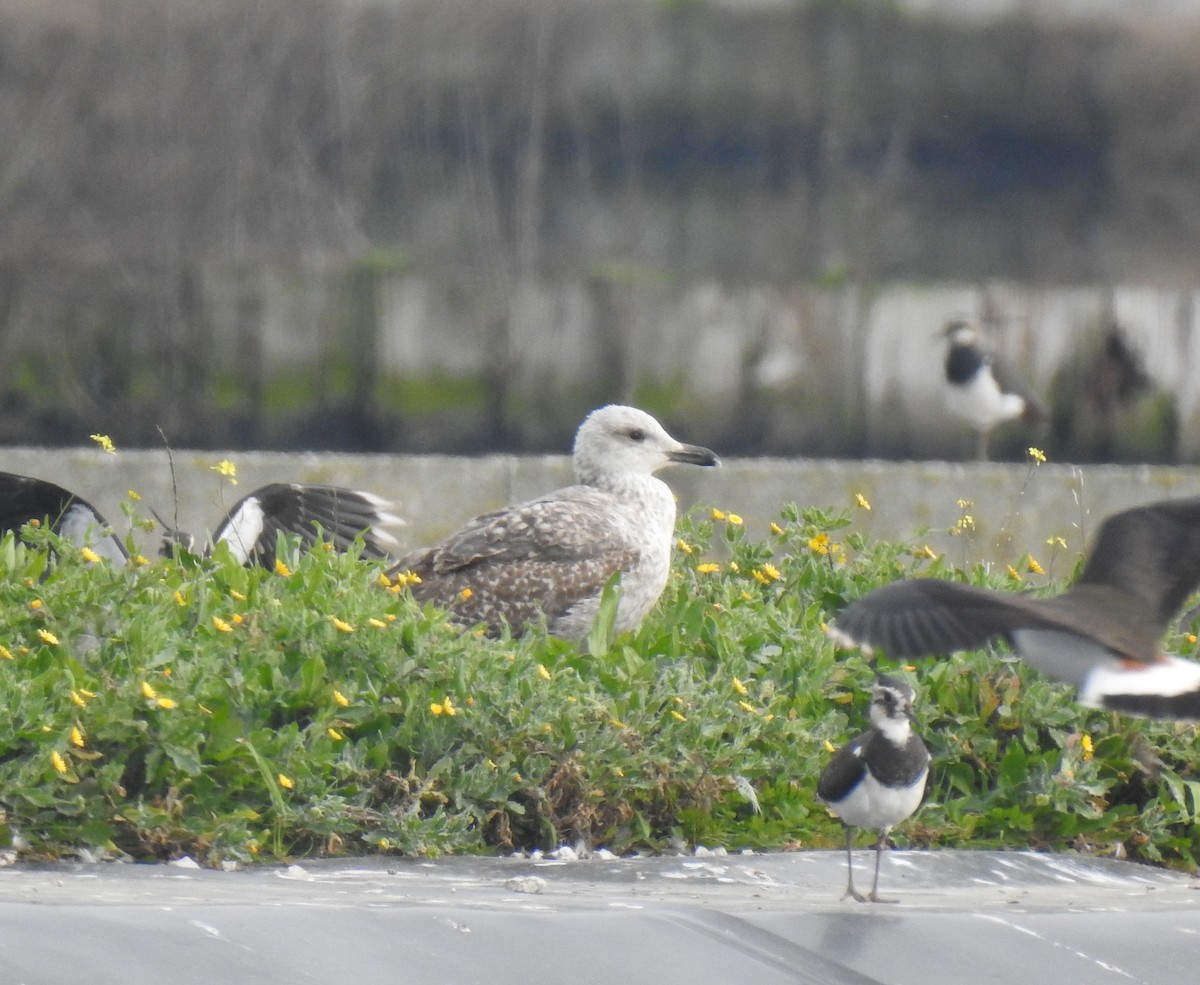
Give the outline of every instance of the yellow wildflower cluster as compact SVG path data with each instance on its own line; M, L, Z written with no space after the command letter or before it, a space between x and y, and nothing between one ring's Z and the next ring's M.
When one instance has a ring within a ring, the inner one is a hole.
M231 485L238 485L237 472L237 467L233 462L227 459L224 459L214 465L209 466L210 470L217 472L221 477L228 479Z
M406 588L415 585L421 584L422 580L416 573L408 570L396 574L394 577L389 578L386 574L380 574L380 580L381 584L390 591L397 594Z
M445 696L442 702L435 702L430 704L430 711L436 717L447 716L452 717L457 715L458 711L449 696Z

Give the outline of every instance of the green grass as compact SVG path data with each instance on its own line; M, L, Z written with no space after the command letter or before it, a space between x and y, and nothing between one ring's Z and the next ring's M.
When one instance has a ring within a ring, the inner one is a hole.
M522 640L482 638L380 584L380 567L346 555L289 553L286 573L240 568L225 554L112 568L34 529L0 540L0 682L7 709L0 721L0 790L9 832L19 832L34 857L56 857L83 849L154 860L189 854L204 862L383 852L426 855L548 848L580 839L619 853L684 843L765 849L840 845L841 826L815 798L815 780L832 747L862 729L873 668L861 655L836 651L821 629L845 601L903 574L935 575L1015 589L1017 576L929 557L918 545L867 542L846 515L788 507L772 531L754 531L705 511L681 522L675 569L661 603L637 634L613 638L599 625L589 653L536 632ZM913 846L1075 848L1192 869L1200 846L1194 728L1145 722L1078 708L1069 692L995 653L980 652L902 668L920 687L919 722L934 755L933 789L923 809L895 833L896 842ZM754 786L761 814L736 789L741 776Z

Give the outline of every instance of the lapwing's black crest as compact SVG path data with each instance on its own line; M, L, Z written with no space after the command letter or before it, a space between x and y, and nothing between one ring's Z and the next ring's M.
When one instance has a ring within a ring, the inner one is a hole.
M1025 592L1007 592L931 578L904 579L875 590L847 606L829 627L830 636L844 645L878 649L898 659L942 654L981 646L993 639L1005 640L1021 658L1053 678L1075 685L1079 703L1145 717L1200 721L1200 663L1162 653L1161 639L1182 605L1200 584L1200 497L1153 503L1116 513L1101 524L1079 578L1061 595L1041 599Z

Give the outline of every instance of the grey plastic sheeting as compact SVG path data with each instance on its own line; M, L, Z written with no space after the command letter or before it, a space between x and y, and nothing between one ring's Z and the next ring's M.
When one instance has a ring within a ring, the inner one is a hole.
M828 983L1068 985L1180 985L1200 979L1200 897L1190 876L1115 861L1056 855L948 851L889 853L884 860L881 894L900 898L896 904L862 904L839 899L845 883L845 854L832 852L570 861L458 858L429 862L377 859L225 873L172 866L115 865L15 867L0 871L0 985L191 983L491 983L756 983ZM871 855L858 853L858 882L869 887Z

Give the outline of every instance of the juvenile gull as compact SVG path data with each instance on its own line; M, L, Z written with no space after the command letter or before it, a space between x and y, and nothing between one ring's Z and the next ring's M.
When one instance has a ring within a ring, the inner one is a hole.
M1200 497L1154 503L1116 513L1103 521L1079 578L1061 595L1041 598L1020 592L1004 592L936 578L902 579L872 591L846 607L830 627L829 636L844 645L883 649L892 657L905 658L979 647L994 638L1005 639L1021 659L1054 678L1076 686L1079 704L1153 718L1200 721L1200 663L1163 653L1160 640L1172 619L1200 583Z
M238 501L221 522L211 540L212 544L225 542L240 563L255 562L270 568L274 563L277 538L280 531L299 536L305 547L311 546L321 534L338 550L346 550L361 533L365 556L383 557L396 539L384 528L405 522L390 512L390 503L372 494L327 485L274 483L260 487ZM64 539L88 547L109 560L122 563L128 559L127 549L98 510L81 497L49 481L0 471L0 532L17 531L30 520L48 520L52 529ZM169 528L164 541L191 548L192 537Z
M494 634L506 623L516 634L544 620L552 634L577 641L585 638L598 611L601 592L613 574L620 573L620 591L615 626L618 632L636 628L657 600L667 580L676 513L674 494L653 472L673 462L715 467L720 461L710 449L679 443L651 415L629 406L611 405L593 411L582 423L574 440L573 465L576 483L529 501L478 516L438 546L415 552L396 563L390 574L412 573L421 579L411 587L416 600L445 607L461 625L485 623Z

